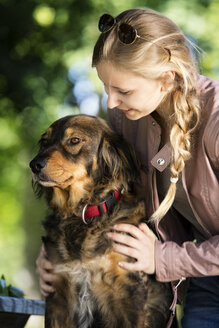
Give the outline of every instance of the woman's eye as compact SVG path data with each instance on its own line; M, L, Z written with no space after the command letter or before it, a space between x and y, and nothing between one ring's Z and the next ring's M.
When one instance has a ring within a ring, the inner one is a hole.
M69 138L68 142L70 145L74 145L79 143L81 140L81 139L77 137L74 137L70 139Z
M131 92L127 91L120 91L118 92L122 95L127 95Z

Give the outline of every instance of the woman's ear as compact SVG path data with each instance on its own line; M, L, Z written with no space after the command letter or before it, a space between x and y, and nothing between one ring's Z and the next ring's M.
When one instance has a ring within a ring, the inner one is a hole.
M175 77L175 72L173 71L165 71L167 72L163 72L161 76L161 82L162 86L161 87L161 91L169 93L167 92L170 92L172 90L174 83L173 84Z

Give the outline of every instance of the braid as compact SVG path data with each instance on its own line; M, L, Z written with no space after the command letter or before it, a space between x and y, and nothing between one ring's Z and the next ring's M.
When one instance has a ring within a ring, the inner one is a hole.
M173 203L175 197L176 191L176 183L178 180L179 175L185 167L185 162L190 159L191 155L191 141L192 133L198 124L200 119L200 108L199 104L198 99L194 90L194 81L188 85L187 91L186 93L184 88L178 87L172 95L172 99L174 108L174 122L171 129L170 134L170 141L172 146L173 152L172 160L170 166L171 179L172 181L165 197L161 203L159 207L153 214L150 219L153 221L162 219L162 218L167 212Z

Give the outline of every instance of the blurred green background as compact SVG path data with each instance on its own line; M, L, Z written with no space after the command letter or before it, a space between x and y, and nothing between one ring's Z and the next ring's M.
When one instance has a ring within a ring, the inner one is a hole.
M99 16L106 12L116 15L123 10L134 7L147 7L160 11L176 22L188 36L192 38L203 50L200 63L201 73L219 79L219 0L201 0L98 0L0 0L0 273L6 276L7 281L24 290L26 297L31 298L40 298L37 279L35 272L35 260L41 244L41 236L43 232L40 223L46 212L46 207L43 201L36 198L32 190L31 181L31 173L28 165L37 150L37 142L39 137L50 124L59 117L80 112L105 116L106 108L106 101L101 83L98 81L95 70L91 68L91 58L93 45L99 34L97 24ZM42 322L31 320L27 327L43 327Z

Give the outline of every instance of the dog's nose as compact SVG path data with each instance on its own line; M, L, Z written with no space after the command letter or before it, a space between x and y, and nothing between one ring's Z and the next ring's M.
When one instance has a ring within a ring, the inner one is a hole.
M29 165L30 165L30 167L33 172L33 173L37 174L41 172L40 171L46 166L46 161L47 160L43 159L36 158L32 160Z

